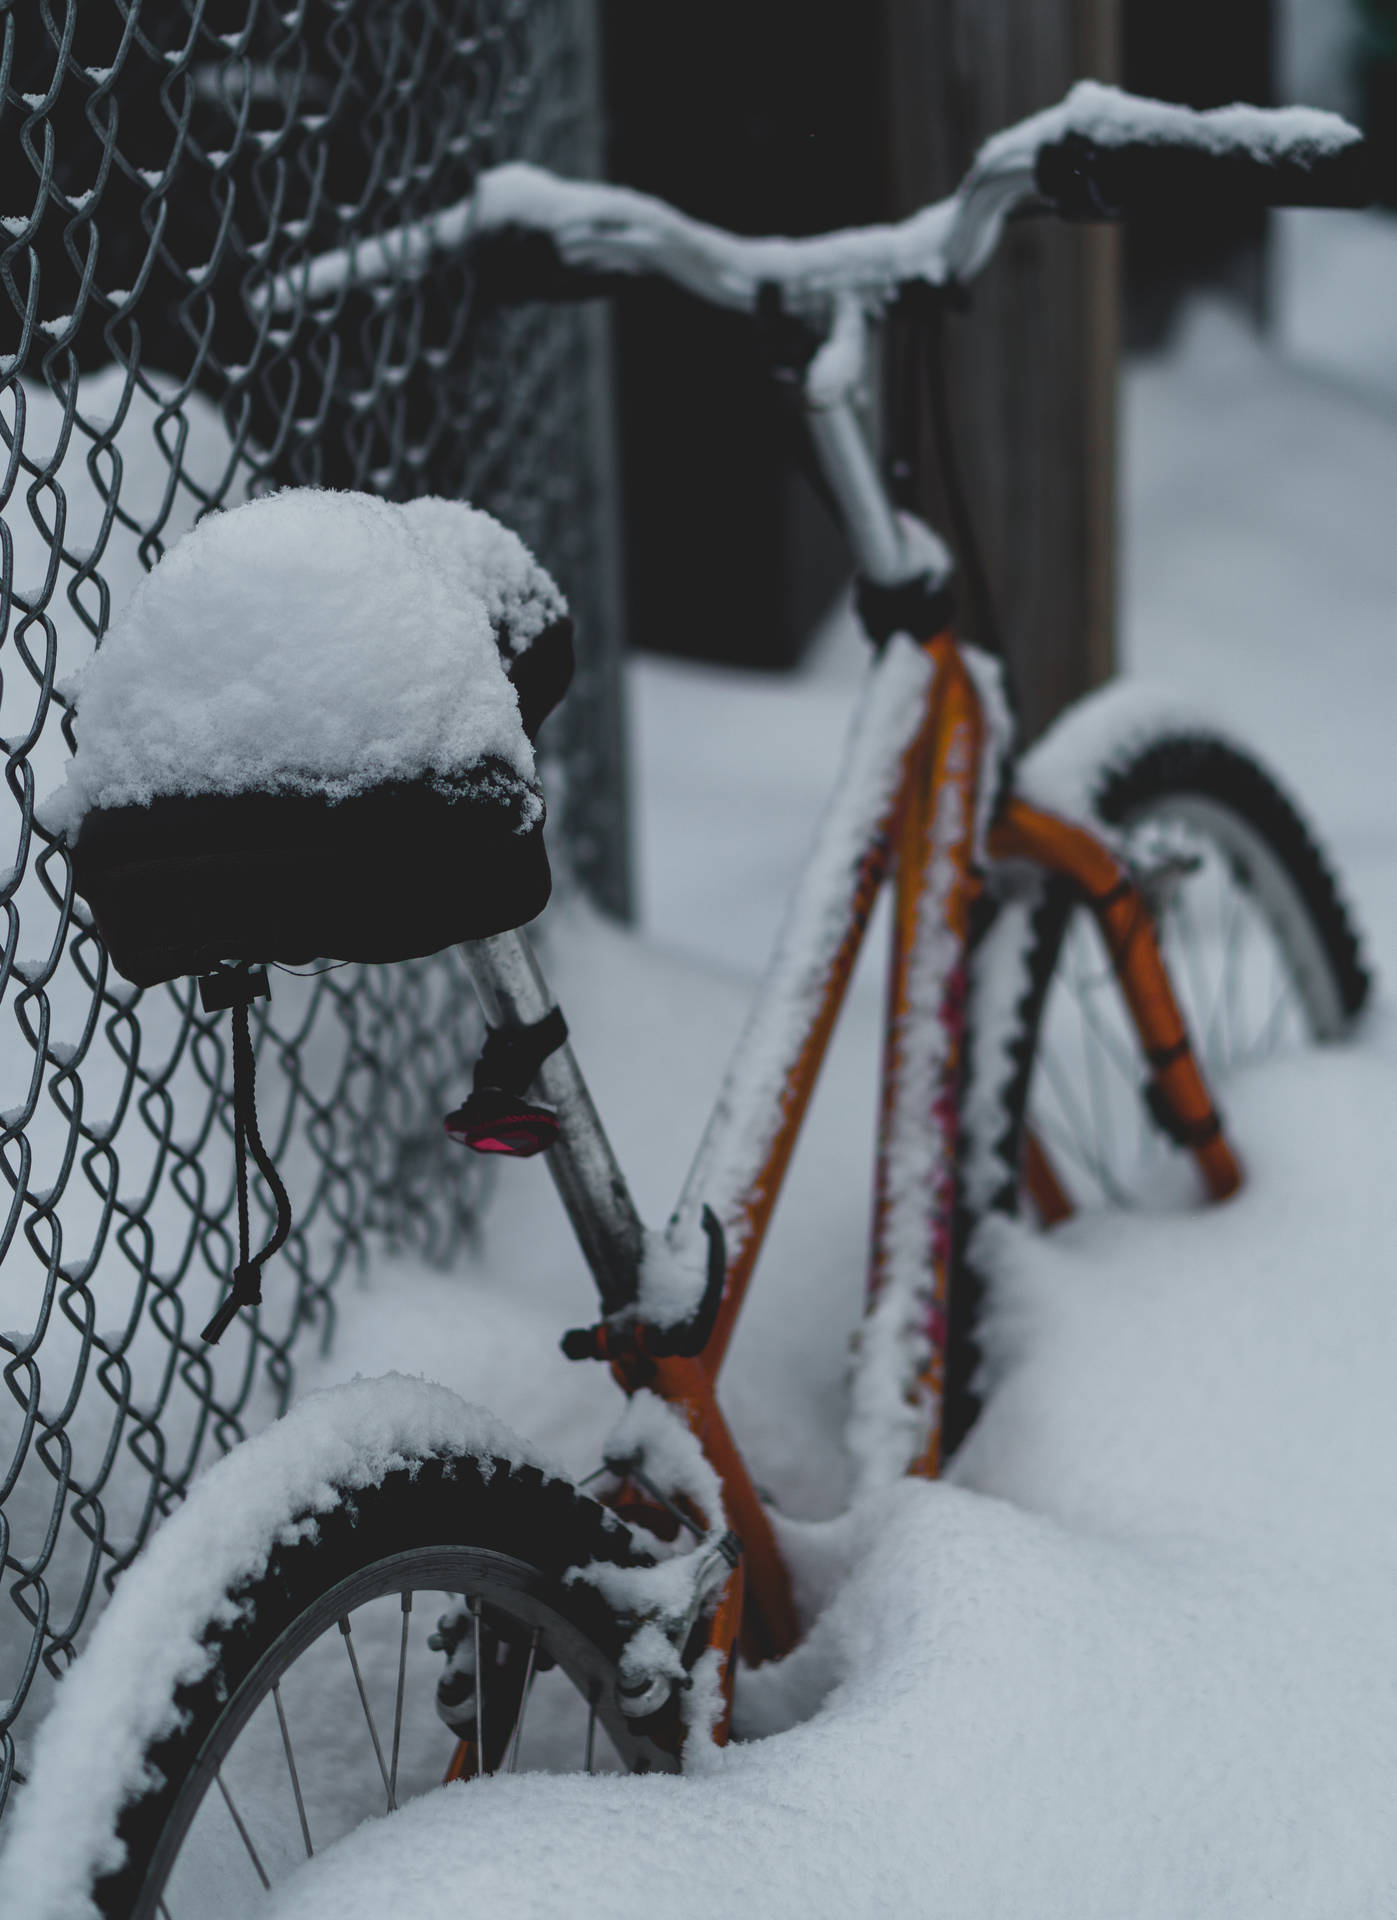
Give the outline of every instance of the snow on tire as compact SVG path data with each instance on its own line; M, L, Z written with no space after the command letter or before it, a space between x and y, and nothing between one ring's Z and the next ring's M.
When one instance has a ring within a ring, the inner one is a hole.
M363 1819L440 1784L462 1737L479 1731L487 1768L675 1770L678 1712L636 1725L619 1712L614 1677L626 1631L593 1586L567 1578L579 1564L645 1565L629 1527L536 1460L493 1418L430 1383L389 1376L314 1394L209 1470L127 1573L39 1733L33 1775L17 1800L0 1878L26 1889L26 1920L156 1920L163 1914L240 1915L254 1910L263 1890Z

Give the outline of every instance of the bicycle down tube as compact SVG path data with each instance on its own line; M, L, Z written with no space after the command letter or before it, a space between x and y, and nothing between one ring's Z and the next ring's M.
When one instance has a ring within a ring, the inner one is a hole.
M710 1221L717 1219L724 1262L718 1306L700 1346L681 1352L596 1345L628 1392L644 1385L681 1409L722 1480L728 1522L743 1540L746 1562L718 1616L728 1620L745 1575L744 1652L754 1660L785 1652L798 1636L788 1579L766 1512L716 1402L716 1383L881 884L895 875L867 1312L851 1397L850 1446L864 1482L939 1471L970 917L985 857L1025 861L1069 877L1099 914L1145 1054L1215 1196L1231 1191L1240 1177L1191 1052L1143 900L1120 862L1092 834L1011 801L984 841L983 792L996 780L996 739L969 655L947 630L915 639L896 631L875 652L816 839L663 1240L670 1263L700 1278L711 1250ZM569 1047L546 1060L537 1082L562 1122L549 1166L599 1286L604 1314L646 1324L645 1233ZM944 555L934 536L896 517L865 446L847 394L810 411L815 446L866 574L880 587L904 587ZM489 1016L524 1026L544 1019L552 999L522 933L477 942L468 952ZM1067 1206L1041 1145L1032 1142L1031 1169L1047 1213Z

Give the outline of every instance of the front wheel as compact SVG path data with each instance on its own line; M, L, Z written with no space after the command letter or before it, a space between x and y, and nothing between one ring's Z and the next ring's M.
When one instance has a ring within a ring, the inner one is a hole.
M1081 799L1058 809L1086 815L1125 857L1145 895L1195 1053L1216 1096L1238 1069L1291 1049L1344 1035L1367 1001L1369 982L1348 910L1313 833L1275 781L1252 756L1208 730L1142 720L1137 696L1112 691L1070 713L1023 765L1026 797L1050 807L1066 789ZM1192 1166L1161 1129L1145 1096L1149 1073L1094 916L1065 879L1004 875L1001 899L976 952L968 1123L962 1172L967 1227L990 1209L1049 1221L1059 1213L1188 1203L1198 1192ZM947 1444L956 1445L979 1410L973 1387L979 1282L963 1261L948 1361Z
M568 1580L569 1569L590 1563L647 1564L626 1526L574 1486L509 1453L411 1429L386 1448L374 1390L414 1388L453 1401L422 1383L362 1382L315 1397L211 1471L127 1575L41 1735L34 1777L21 1799L10 1867L37 1890L33 1919L77 1910L147 1920L246 1915L301 1862L358 1824L454 1777L507 1770L677 1770L678 1714L635 1725L619 1711L615 1676L625 1631L592 1584ZM307 1487L304 1435L324 1400L363 1402L340 1436L360 1455L335 1480L256 1523L268 1545L248 1558L236 1485L265 1492L283 1470ZM163 1700L130 1685L130 1660L157 1637L178 1641L180 1680ZM85 1785L98 1818L80 1825L82 1844L63 1857L52 1841ZM237 1578L210 1566L221 1519ZM261 1451L261 1472L228 1473L242 1455Z

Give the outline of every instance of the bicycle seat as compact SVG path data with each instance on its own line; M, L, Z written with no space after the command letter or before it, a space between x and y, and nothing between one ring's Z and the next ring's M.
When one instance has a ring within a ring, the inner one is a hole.
M430 498L399 506L362 494L303 489L269 496L202 520L143 580L84 673L77 694L77 750L46 819L70 840L75 882L119 971L140 986L210 970L221 962L398 961L520 925L541 911L551 888L532 741L572 676L571 621L558 588L513 532L467 504Z

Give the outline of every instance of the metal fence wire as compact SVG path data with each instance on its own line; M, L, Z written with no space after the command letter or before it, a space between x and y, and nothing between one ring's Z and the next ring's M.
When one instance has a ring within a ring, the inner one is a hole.
M252 296L270 275L461 198L483 166L522 156L575 173L594 169L597 122L590 12L576 0L0 0L0 734L10 819L0 838L0 1556L0 1812L46 1698L112 1583L203 1461L286 1404L298 1341L328 1339L338 1285L378 1229L433 1256L447 1255L470 1224L475 1192L440 1120L462 1094L476 1017L458 956L293 978L278 973L257 1033L262 1130L293 1192L298 1224L267 1276L267 1303L206 1352L197 1333L227 1283L235 1233L227 1021L201 1015L191 982L140 993L116 976L73 894L67 856L42 819L73 737L70 682L135 581L199 514L271 485L317 483L404 498L430 492L474 499L515 527L557 575L579 616L580 676L553 732L546 784L575 871L610 905L624 906L614 707L603 653L607 514L596 319L570 310L481 311L464 263L278 315Z

